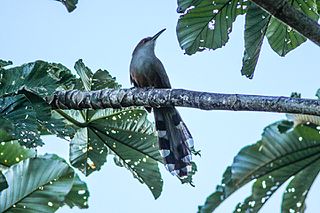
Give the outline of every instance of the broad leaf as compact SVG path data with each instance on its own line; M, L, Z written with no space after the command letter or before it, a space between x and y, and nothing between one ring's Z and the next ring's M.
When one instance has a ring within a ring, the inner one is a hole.
M69 70L61 64L49 63L42 61L36 61L36 62L25 64L21 66L0 70L0 96L4 95L8 97L0 99L1 104L0 111L0 119L5 122L7 131L2 128L0 130L0 135L3 142L5 136L7 140L18 139L21 144L30 147L34 147L42 144L42 143L39 137L40 134L56 134L61 137L72 137L74 133L72 129L63 122L62 118L54 118L51 114L51 108L43 98L53 93L56 89L63 88L71 88L74 83L75 79L70 70Z
M93 171L100 170L102 165L106 162L106 158L108 153L108 149L104 146L104 142L97 137L93 137L95 136L91 128L80 128L75 135L70 144L70 161L73 166L77 168L83 173L87 176L91 174Z
M244 34L245 44L245 49L243 59L243 66L241 71L242 75L244 75L249 78L253 78L254 72L260 53L264 37L266 33L271 17L268 13L252 2L248 2L248 8L245 21L245 30Z
M87 67L85 65L82 60L83 59L79 59L75 64L75 66L74 67L77 72L78 76L79 75L83 85L86 91L91 91L91 87L93 74L91 70Z
M66 197L71 190L75 182L75 174L72 168L64 161L54 156L48 156L48 155L41 158L30 158L12 166L3 173L7 179L9 187L1 192L0 197L0 212L22 212L26 213L30 212L55 212L59 207L64 205ZM82 199L80 195L77 195L78 199Z
M306 208L305 200L310 189L310 188L318 174L320 170L320 160L317 160L312 164L294 176L294 177L290 182L285 191L283 195L283 198L281 210L283 212L289 212L293 210L295 211L293 212L304 212L305 206Z
M186 54L190 55L205 49L216 49L225 45L229 38L229 34L232 30L232 25L238 15L245 13L247 1L243 0L219 0L215 1L209 0L203 0L200 4L188 9L184 14L180 16L177 26L177 35L181 48L184 49ZM180 1L180 4L184 9L185 5L190 5L190 0Z
M78 0L56 0L54 1L58 1L60 2L65 6L69 13L76 9L76 6L78 2Z
M42 98L32 93L25 90L24 90L20 93L23 93L31 104L36 113L36 117L38 122L38 127L41 131L41 135L52 135L52 134L64 139L68 140L74 136L75 132L73 126L67 124L65 119L64 119L57 113L53 110L52 109L50 105Z
M76 62L74 67L80 77L82 83L81 85L77 85L77 89L81 89L80 90L84 89L87 91L91 91L103 89L108 88L119 88L122 86L116 82L116 78L111 76L109 72L108 71L99 69L94 73L87 67L85 65L81 59L80 59Z
M37 61L31 63L25 64L21 66L15 67L8 69L1 69L0 72L0 96L9 94L16 93L23 88L36 94L42 97L50 95L62 84L71 82L69 81L73 76L69 73L64 70L61 70L61 65L57 64L52 64L42 61Z
M258 212L260 209L280 186L291 177L295 175L300 171L316 162L320 163L319 162L320 154L315 155L288 165L277 168L276 167L276 171L272 171L268 174L264 176L257 179L254 183L252 189L252 195L245 199L245 201L237 205L235 212ZM294 200L289 200L290 203L294 202ZM301 200L300 196L297 200ZM291 187L290 190L291 193ZM318 166L319 168L319 163Z
M305 125L299 125L292 130L285 133L280 133L278 129L280 121L269 126L265 129L261 140L253 145L243 148L235 158L231 167L228 167L223 177L222 184L217 187L217 191L208 197L204 206L199 207L199 212L211 212L225 200L229 196L235 191L247 183L252 180L256 180L253 186L252 196L246 199L245 202L239 205L236 211L251 211L256 212L268 199L279 186L287 180L320 159L320 135L318 129L313 124Z
M117 165L124 166L131 171L134 176L141 182L146 183L156 198L160 195L162 188L162 181L157 161L162 161L158 151L156 138L153 133L152 124L146 119L147 115L145 110L133 109L117 111L108 115L99 117L95 116L87 123L87 127L79 129L72 141L70 145L70 160L73 165L81 170L84 174L88 175L94 171L99 170L106 160L107 153L115 154Z
M36 117L36 113L33 108L24 95L19 95L11 97L0 98L0 116L10 122L14 128L12 132L8 132L13 137L8 140L17 139L20 144L29 147L35 147L43 144L38 130L38 123Z
M93 75L92 80L92 84L91 89L94 90L98 90L108 88L119 88L122 86L116 82L116 78L111 76L109 72L108 71L99 69Z
M301 44L307 40L296 31L289 26L284 24L277 19L273 17L270 22L266 35L269 43L272 48L275 52L281 56L285 56L289 52L297 47ZM291 5L305 14L314 20L318 20L319 16L317 12L316 0L290 0Z
M88 202L89 192L86 183L80 180L79 176L76 174L75 176L73 185L70 191L67 195L65 201L66 204L71 208L72 208L75 206L76 206L81 209L88 208Z
M162 162L158 149L152 123L147 120L147 114L145 110L137 108L129 108L125 109L86 110L76 112L72 110L58 112L62 115L70 122L79 128L70 144L70 162L87 176L94 171L99 170L106 161L108 153L114 155L116 165L125 167L141 182L146 184L152 192L155 198L159 197L163 185L160 173L158 167L158 162ZM76 62L75 68L81 79L82 86L77 84L77 87L88 91L109 88L119 88L120 86L115 80L107 71L99 70L93 74L89 68L85 66L81 59Z
M0 165L3 167L9 167L23 160L36 156L36 154L35 150L22 147L17 141L12 141L8 142L1 142L0 145Z

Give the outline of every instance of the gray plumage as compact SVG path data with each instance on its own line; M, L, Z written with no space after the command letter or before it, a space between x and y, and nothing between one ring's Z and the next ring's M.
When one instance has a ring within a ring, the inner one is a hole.
M168 107L164 108L153 108L156 127L158 134L159 150L164 162L166 168L172 174L181 177L186 177L191 170L191 152L193 149L193 140L191 135L184 122L183 122L179 113L174 107ZM166 29L163 29L154 36L145 38L141 40L133 51L132 58L130 65L130 79L136 88L137 87L170 88L171 88L170 82L163 65L160 60L156 57L154 50L157 37Z

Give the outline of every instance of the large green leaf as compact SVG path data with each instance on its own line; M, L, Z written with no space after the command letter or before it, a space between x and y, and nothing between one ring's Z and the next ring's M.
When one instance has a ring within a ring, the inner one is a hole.
M65 202L68 206L72 208L75 206L82 209L87 208L88 208L88 202L89 192L86 183L80 180L79 176L76 173L74 180L73 186L70 191L67 195L65 201Z
M22 212L26 213L41 212L54 212L61 206L65 204L65 200L74 185L76 176L72 168L64 161L55 156L46 155L46 156L38 158L30 158L12 166L3 173L7 179L9 187L0 193L0 212ZM81 195L77 194L73 194L80 200L83 199Z
M77 89L85 89L86 91L90 91L103 89L108 88L119 88L122 86L116 82L116 78L111 76L109 72L108 71L99 69L94 73L87 67L85 65L81 59L80 59L76 62L74 67L80 77L82 84L77 86Z
M272 17L266 34L269 43L272 48L275 52L281 56L285 56L289 52L297 47L307 40L300 34L289 26L285 25L276 18ZM291 5L305 14L314 20L318 20L319 16L317 12L316 0L290 0Z
M5 128L0 128L0 134L2 141L6 140L18 139L20 143L29 147L34 147L43 144L39 138L40 134L55 134L64 138L73 136L73 129L65 124L61 117L60 118L56 118L51 115L52 112L50 107L43 98L48 95L52 95L55 90L61 88L71 88L74 83L75 79L70 70L69 70L61 64L49 63L42 61L36 61L36 62L25 64L21 66L0 70L0 97L5 95L5 98L0 98L0 119L6 123Z
M105 162L108 153L115 155L115 159L118 165L124 166L131 171L134 176L141 182L146 183L156 198L160 195L163 185L157 161L162 161L158 151L156 138L153 132L152 125L147 119L147 114L145 110L139 109L128 109L124 110L106 113L107 115L103 115L100 111L99 117L96 115L87 123L85 128L80 128L72 140L70 146L70 160L73 165L81 170L84 174L88 175L94 171L100 169Z
M226 44L229 38L229 34L232 30L232 25L238 15L245 13L245 10L247 1L241 0L218 0L214 1L210 0L204 0L199 4L194 7L189 7L184 14L180 16L177 26L177 35L181 48L184 49L186 54L190 55L205 49L216 49L221 47ZM190 0L180 1L178 7L185 8L185 5L190 5Z
M33 108L24 95L17 95L12 97L0 98L0 117L11 123L13 130L7 133L12 137L8 137L7 140L18 139L19 143L28 147L33 147L44 144L40 138L40 133L38 130L38 123L36 117L36 113ZM3 141L4 138L0 138L0 141Z
M87 176L93 172L93 171L100 170L101 166L106 162L106 158L108 153L108 149L104 146L104 142L98 138L93 136L93 132L91 128L80 128L75 135L70 144L70 161L73 166L77 168Z
M51 108L51 106L42 98L37 95L34 94L23 89L22 93L26 96L28 100L31 104L36 113L36 117L38 122L38 127L41 131L41 135L52 135L52 134L64 139L68 140L74 136L75 132L75 131L72 125L68 125L65 119L63 118Z
M318 174L320 170L320 165L319 167L320 160L318 160L312 164L294 176L294 177L290 182L285 191L283 195L283 198L281 210L283 212L289 212L293 210L296 212L304 212L305 206L306 208L305 200L310 189L310 188Z
M320 159L320 134L316 127L312 124L300 125L290 131L281 134L278 129L280 122L278 122L266 127L260 141L253 145L243 148L235 158L231 167L228 167L223 177L222 184L218 186L216 192L209 196L204 206L199 207L199 212L211 212L225 200L229 196L235 191L247 183L252 180L256 180L253 186L252 195L246 199L244 203L238 205L236 211L255 212L261 208L261 207L278 188L283 183L290 178Z
M82 110L77 112L73 110L59 111L67 120L77 126L78 130L75 135L70 144L70 163L86 175L90 174L94 171L99 170L106 161L108 154L113 154L116 165L125 167L141 182L146 184L156 199L160 195L163 183L161 177L158 167L158 162L162 162L158 149L152 123L147 120L147 114L145 110L140 108L128 108L124 109L86 110ZM77 88L84 89L88 91L109 88L119 88L120 86L108 72L103 70L99 70L93 74L89 68L85 66L81 59L76 62L75 68L80 77L82 85L77 85Z
M93 75L92 71L87 67L85 65L82 60L83 59L79 59L75 64L75 66L74 67L77 72L78 76L79 75L83 85L86 91L91 91L91 88Z
M24 65L7 69L0 69L0 96L11 94L16 94L20 89L25 89L34 93L42 97L50 95L60 86L65 83L70 83L70 81L73 77L73 75L65 69L62 69L62 65L58 64L50 63L52 64L42 61L38 61L30 63Z
M317 154L312 156L288 165L277 168L276 167L276 171L272 171L268 174L264 176L257 179L254 183L252 189L252 195L245 199L243 203L238 204L234 212L258 212L260 209L278 188L286 181L290 178L294 176L306 167L309 168L309 166L314 164L315 162L319 162L320 154ZM291 203L295 201L291 196L292 200L287 201ZM301 200L300 196L297 200ZM318 165L319 168L319 163ZM291 192L291 187L290 190Z
M271 17L272 16L252 2L248 2L248 7L245 22L245 33L244 31L245 49L243 59L243 66L241 71L242 75L244 75L249 78L253 78L254 71L259 57L264 37L266 33Z
M9 167L13 165L14 164L18 163L23 160L36 156L36 153L34 149L28 149L23 147L16 141L12 141L8 142L1 142L0 145L0 165L3 167Z

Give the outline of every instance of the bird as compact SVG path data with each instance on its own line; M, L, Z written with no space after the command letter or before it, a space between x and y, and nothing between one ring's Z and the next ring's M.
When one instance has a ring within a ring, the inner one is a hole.
M167 107L153 108L155 123L155 127L157 132L158 138L159 151L166 169L172 174L180 178L187 178L192 169L192 156L194 149L194 141L191 134L176 108L172 106L173 107ZM163 29L153 36L144 38L137 44L132 54L132 58L130 64L130 80L134 87L141 88L171 88L171 85L165 69L162 63L155 54L155 47L157 38L167 29ZM151 108L145 108L150 112Z

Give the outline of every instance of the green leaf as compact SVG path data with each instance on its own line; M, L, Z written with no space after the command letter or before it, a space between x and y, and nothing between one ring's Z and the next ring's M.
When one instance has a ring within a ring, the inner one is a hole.
M90 175L94 171L99 170L106 161L108 154L114 155L114 160L117 166L123 166L132 172L133 176L149 187L155 198L159 197L163 184L158 167L158 162L162 162L158 149L152 123L147 120L147 114L145 110L140 108L128 108L124 109L87 110L77 111L72 110L64 111L58 111L62 116L79 128L70 144L70 163L86 175ZM89 68L80 60L75 63L75 68L81 80L82 85L77 85L77 87L88 91L109 88L119 88L120 86L108 72L103 70L99 70L93 74Z
M314 162L319 162L320 154L319 154L307 158L301 161L277 168L277 170L257 179L254 183L252 189L252 195L245 199L243 203L238 204L234 212L258 212L260 209L273 194L283 183L303 169L311 164L314 164Z
M92 77L92 86L91 90L99 90L107 88L119 88L122 86L116 82L116 78L111 76L109 72L108 71L99 69L99 70L94 73Z
M178 21L177 28L177 35L181 48L184 50L186 54L191 55L197 52L206 49L216 49L225 45L229 38L229 34L232 30L232 25L238 15L245 13L246 1L242 0L219 0L215 1L207 0L203 0L201 3L186 11L185 14L181 15ZM179 5L190 4L190 0L185 1L181 1Z
M93 171L100 170L102 165L106 162L106 158L108 153L107 147L105 147L104 142L95 136L93 130L90 128L80 128L76 133L70 144L70 161L73 166L77 168L83 173L87 176L91 174Z
M8 69L1 69L0 72L0 96L11 94L15 94L20 90L24 89L40 96L45 97L51 95L59 87L64 83L69 83L73 76L65 70L61 70L61 65L56 64L52 64L42 61L37 61L31 63L25 64L21 66L15 67Z
M93 74L91 70L87 67L85 65L82 60L83 59L79 59L75 64L75 66L74 67L77 72L78 76L79 75L83 85L86 91L91 91L91 87Z
M3 192L4 189L8 188L8 185L6 179L1 170L0 171L0 195L2 190Z
M36 153L34 149L28 149L23 147L16 141L11 141L9 142L1 142L0 145L0 165L3 167L9 167L23 160L36 156Z
M10 132L12 138L9 138L10 140L17 139L21 145L24 145L28 147L35 147L43 144L42 140L40 139L40 135L38 129L38 123L36 117L36 113L33 108L24 95L19 95L11 97L0 98L0 116L8 121L12 124L14 128L14 132Z
M74 180L73 186L70 191L67 195L65 201L66 204L71 208L72 208L75 206L76 206L81 209L89 208L88 207L88 202L89 192L86 183L80 180L79 176L76 173Z
M306 206L305 201L306 198L308 193L320 170L319 164L320 160L318 160L306 168L301 171L297 174L294 177L290 182L285 191L283 195L283 199L281 209L282 212L289 212L293 210L295 211L293 212L304 212Z
M0 197L0 212L22 212L26 213L41 212L55 212L60 207L65 204L64 201L71 190L75 181L75 174L72 168L64 161L55 156L46 155L46 156L39 158L30 158L12 166L3 173L7 179L9 187L1 192ZM77 199L82 199L80 195Z
M67 9L69 13L76 9L76 6L78 2L78 0L55 0L61 2Z
M204 206L199 207L199 212L211 212L225 200L229 196L238 189L247 183L252 180L256 180L253 186L253 195L246 199L244 203L239 205L237 211L251 211L256 212L266 201L279 186L289 178L299 173L300 171L309 166L320 158L320 135L315 125L311 124L307 125L299 125L294 129L285 133L278 132L279 121L265 128L262 139L253 145L243 148L235 158L231 167L228 167L223 177L222 184L217 187L217 191L208 197Z
M244 34L245 44L245 49L243 59L243 66L241 72L242 74L251 79L253 78L255 68L257 64L261 49L264 37L266 33L271 17L268 13L252 2L248 2L248 7L245 22L245 30Z
M57 79L59 81L57 82L59 86L58 88L65 89L73 89L75 83L77 79L75 77L69 69L63 65L59 63L50 63L50 64L52 67L52 69L50 69L50 75Z
M6 66L14 64L11 62L13 61L7 61L0 59L0 69Z
M139 109L134 109L114 110L111 109L107 110L102 110L97 112L86 125L86 127L79 129L75 136L72 140L70 146L70 161L72 165L80 169L86 175L90 175L94 170L99 170L106 161L106 157L108 153L114 154L117 165L123 166L130 170L134 176L141 182L147 184L155 198L159 197L163 185L157 161L162 161L157 146L157 140L153 132L152 124L147 119L147 114L145 110Z
M297 47L306 41L306 39L296 31L289 26L285 25L276 18L272 17L266 34L269 43L272 48L277 54L281 56L285 56L289 52ZM291 5L297 9L304 13L309 17L314 20L318 20L319 16L317 12L316 0L290 0Z
M41 135L52 135L52 134L56 135L61 138L68 140L73 137L75 133L75 128L74 130L73 126L67 124L65 120L55 112L47 102L42 98L30 92L23 90L22 93L26 96L28 100L31 104L36 113L36 117L38 121L38 127L41 131Z

